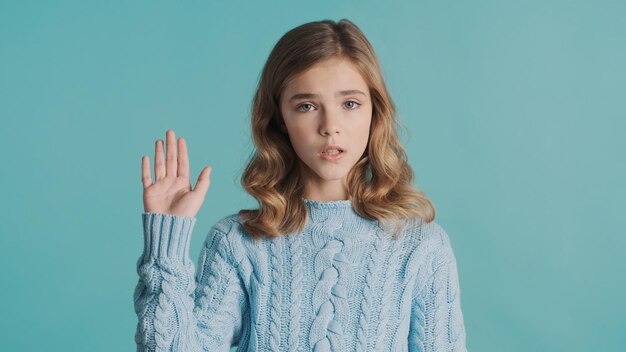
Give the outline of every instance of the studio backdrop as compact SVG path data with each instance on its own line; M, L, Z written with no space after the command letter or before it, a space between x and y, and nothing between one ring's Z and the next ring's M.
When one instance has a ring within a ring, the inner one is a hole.
M309 21L348 18L360 27L372 42L382 64L387 85L397 108L401 138L415 175L414 184L436 204L436 221L448 231L457 259L468 350L485 352L520 351L623 351L626 344L625 220L626 204L626 116L624 106L626 94L626 3L622 1L448 1L184 2L162 1L28 1L0 3L0 178L0 306L2 351L133 351L137 318L133 306L133 294L138 278L135 266L143 248L141 156L154 156L154 141L171 129L188 142L193 184L202 168L212 165L211 185L197 219L191 242L191 258L197 261L202 243L212 225L220 218L257 204L240 186L239 179L252 148L249 123L251 102L262 66L275 42L289 29Z

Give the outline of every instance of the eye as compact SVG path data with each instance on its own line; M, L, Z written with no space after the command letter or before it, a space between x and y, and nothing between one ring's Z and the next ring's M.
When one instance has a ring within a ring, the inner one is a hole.
M362 105L355 101L348 101L345 103L346 105L352 103L354 104L353 107L347 107L351 110L353 110L356 109L358 106Z
M306 112L311 110L309 109L302 110L302 107L307 107L305 106L313 107L313 105L308 103L306 103L299 105L296 109L297 111Z

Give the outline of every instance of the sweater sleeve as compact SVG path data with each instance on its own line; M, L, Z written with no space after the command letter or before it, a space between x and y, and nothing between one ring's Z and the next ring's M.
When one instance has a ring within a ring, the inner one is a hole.
M189 258L189 250L191 234L196 221L196 218L159 213L142 213L144 232L144 250L137 263L137 272L140 277L134 293L134 306L138 321L135 337L138 351L229 351L231 344L237 344L240 338L243 312L246 307L245 291L232 259L231 252L226 234L216 226L212 228L205 241L199 257L197 274L193 263Z
M432 270L426 281L418 285L413 298L412 305L409 338L409 350L423 352L447 351L466 352L466 335L463 314L461 308L461 298L456 259L448 235L440 225L434 224L433 242L434 250L432 254L432 261L429 266Z

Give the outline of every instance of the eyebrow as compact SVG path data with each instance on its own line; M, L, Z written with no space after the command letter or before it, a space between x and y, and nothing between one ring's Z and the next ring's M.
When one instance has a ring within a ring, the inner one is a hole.
M302 99L320 98L319 97L319 95L310 93L299 93L294 95L288 100L290 101ZM354 94L360 94L366 96L366 94L359 90L353 89L355 90L346 90L338 92L335 96L344 96Z

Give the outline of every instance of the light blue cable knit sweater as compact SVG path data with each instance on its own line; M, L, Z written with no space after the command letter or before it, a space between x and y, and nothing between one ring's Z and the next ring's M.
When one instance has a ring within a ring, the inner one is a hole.
M134 301L138 322L135 338L139 351L229 351L232 344L242 351L466 351L466 339L456 261L448 234L436 222L424 223L419 219L409 221L398 241L383 230L378 221L361 217L353 210L351 200L319 201L305 199L308 216L305 231L274 239L264 239L256 242L245 234L238 214L233 214L222 219L208 232L196 269L189 257L190 238L196 218L157 213L143 213L145 248L137 264L139 280L135 290Z

